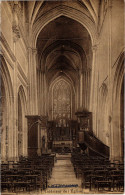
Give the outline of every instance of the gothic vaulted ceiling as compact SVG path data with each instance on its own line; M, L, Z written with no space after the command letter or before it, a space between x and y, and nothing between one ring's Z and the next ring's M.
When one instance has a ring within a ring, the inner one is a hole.
M39 64L42 70L46 71L48 74L48 79L50 80L55 75L60 74L64 74L69 75L69 76L74 82L77 78L80 70L90 67L91 61L91 40L89 35L87 31L82 25L75 21L71 19L64 16L62 16L54 20L44 27L43 29L40 33L37 40L37 46L39 57Z
M82 12L84 7L84 11L86 11L91 18L96 22L97 22L98 15L100 3L100 0L78 0L76 1L57 1L59 2L55 1L51 1L51 7L52 9L55 5L56 3L56 6L60 4L61 3L68 5L70 2L70 6L71 4L75 7L77 2L78 6L79 4L79 8ZM35 20L38 16L39 18L40 13L42 14L43 12L43 14L50 9L50 4L49 2L49 6L47 2L43 0L44 1L29 1L28 3L29 15L29 19L33 24ZM46 6L46 7L43 11L41 8L45 7ZM45 5L47 4L47 6Z
M87 29L81 24L77 21L64 15L60 15L60 16L54 19L49 21L41 30L38 34L36 44L38 55L39 69L46 72L48 84L49 84L55 79L59 76L65 76L71 80L75 85L79 79L79 75L80 71L83 71L87 69L91 69L92 59L92 52L91 48L92 46L92 42L90 36ZM79 13L84 15L96 26L98 22L98 12L100 4L100 0L93 1L91 0L80 0L76 1L36 1L28 2L28 7L27 5L29 16L29 20L32 26L32 28L37 27L36 25L40 20L39 24L45 22L41 18L49 12L53 13L54 9L60 6L64 6L68 8L68 9L72 7L73 10L79 10Z

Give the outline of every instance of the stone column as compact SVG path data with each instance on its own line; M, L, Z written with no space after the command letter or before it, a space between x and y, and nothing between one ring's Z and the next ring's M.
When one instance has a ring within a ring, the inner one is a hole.
M14 67L14 157L16 161L18 157L18 98L17 83L17 62L16 60ZM15 41L14 44L14 52L15 54L16 43Z
M79 95L78 88L78 84L76 84L76 90L75 101L76 99L75 109L76 111L79 107L79 98L78 100Z
M98 129L98 121L99 113L98 115L99 107L99 72L97 72L96 81L97 90L96 91L97 95L96 93L96 106L95 110L96 110L95 114L96 118L95 117L96 127L96 134L98 138L100 129Z
M14 103L13 105L14 99L14 97L9 97L10 101L9 109L8 118L9 129L7 130L9 130L8 135L9 133L9 149L8 147L9 153L9 158L12 159L13 159L14 155L14 130L13 126L14 128L14 123L11 121L15 121L13 120L14 116L14 110L13 112Z
M44 115L46 115L47 111L47 105L46 104L48 103L47 98L47 92L46 79L46 74L44 72Z
M41 92L40 97L41 97L40 100L41 104L40 102L41 110L41 115L45 115L46 111L46 100L47 102L46 97L46 78L44 70L43 72L42 70L40 79L41 83L41 84L40 88L41 90L40 94Z
M108 76L109 74L108 79L108 112L111 119L112 117L112 103L113 99L111 98L113 94L112 88L113 90L112 75L111 73L112 69L112 59L111 57L112 53L112 49L111 47L112 43L111 44L112 37L112 2L111 0L107 3L109 3L108 8L108 22L109 26L108 31L109 31L108 36L109 34L108 41L109 54L108 59L109 59L108 70ZM114 122L112 119L110 123L109 121L109 133L110 137L109 135L110 149L110 158L113 159L115 155L115 151L113 150L115 147L115 143L119 141L117 140L116 139L114 143L114 131L113 122ZM119 136L118 134L118 136L117 139Z
M89 105L90 91L90 69L88 69L87 72L87 108L89 111Z
M37 64L36 60L37 50L33 48L29 48L29 65L28 69L30 70L28 70L29 76L29 101L28 99L29 103L29 112L31 115L35 115L38 114L38 105L37 100L38 102L37 95L37 71L36 73L37 68Z
M17 88L17 59L14 64L14 105L13 110L14 114L13 123L13 150L14 148L13 152L13 156L16 161L18 158L18 118L17 105L18 107L17 102L17 97L18 93ZM13 22L12 26L13 34L13 51L16 58L16 46L18 40L19 42L20 34L18 23L18 16L17 18L18 10L18 3L14 3L13 10Z
M93 130L96 134L96 114L95 112L97 104L97 78L96 71L97 73L96 61L96 57L97 45L94 45L92 48L93 53L93 57L92 70L91 86L90 97L90 111L94 112L93 113Z
M42 74L40 70L39 77L39 102L38 107L40 107L39 110L40 110L39 115L41 115L42 111Z
M27 122L26 118L24 119L23 120L23 133L22 131L23 135L22 134L23 142L23 156L27 156L28 154L28 147L27 149L28 146L27 141L28 137L28 133ZM24 115L24 117L25 117L25 116Z
M91 83L92 77L91 79L92 75L92 70L90 68L89 73L89 96L88 109L90 109L90 100L91 88Z
M83 71L83 106L85 109L85 71Z
M28 114L32 116L33 114L33 116L38 114L38 86L39 88L38 84L38 81L39 77L37 80L37 62L38 64L37 59L37 52L36 48L33 48L29 47L28 50L28 79L29 83L28 90Z
M85 87L84 85L85 89L85 108L87 108L87 69L84 74L85 74L85 85L84 83Z
M80 107L84 106L83 105L82 102L83 104L83 72L81 70L79 74L80 74Z
M42 72L41 75L41 115L44 115L44 72Z
M87 75L88 77L87 73L87 69L85 73L86 77L85 75L85 79L86 83L85 81L86 93L86 103L85 107L87 108L87 104L88 98L87 100L88 88L88 79Z
M79 107L79 87L77 82L77 111Z
M38 68L37 70L37 90L38 104L38 116L40 113L40 105L39 107L40 103L40 72Z

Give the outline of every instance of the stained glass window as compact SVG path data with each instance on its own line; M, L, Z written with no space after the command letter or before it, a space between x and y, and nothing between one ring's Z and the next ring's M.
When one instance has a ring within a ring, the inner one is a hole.
M67 82L63 81L65 80L61 80L59 81L55 84L55 85L53 89L53 119L64 118L70 119L71 111L71 92L70 87Z

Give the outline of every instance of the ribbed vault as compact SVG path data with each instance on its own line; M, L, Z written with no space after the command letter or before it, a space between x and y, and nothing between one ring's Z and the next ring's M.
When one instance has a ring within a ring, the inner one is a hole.
M55 5L55 3L57 7L58 5L62 4L66 4L67 6L68 2L66 1L54 1L54 2L52 1L48 3L47 1L43 0L41 1L30 1L28 2L29 14L29 18L32 24L34 23L36 19L37 19L46 12L50 10L50 8L52 9ZM84 8L84 11L87 15L93 19L93 21L97 22L99 7L101 3L100 4L100 0L95 1L91 0L80 0L76 1L72 1L72 6L75 7L77 3L81 11L81 9L83 10ZM51 2L51 6L50 5ZM82 8L81 6L82 4ZM43 9L44 8L46 9Z

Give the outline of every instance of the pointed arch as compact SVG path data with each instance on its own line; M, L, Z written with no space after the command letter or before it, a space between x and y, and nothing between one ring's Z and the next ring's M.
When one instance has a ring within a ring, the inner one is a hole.
M27 112L27 107L26 100L27 102L25 92L23 86L21 84L18 89L18 94L20 95L22 103L23 103L23 107L26 114Z
M119 91L120 93L121 85L123 80L124 72L124 67L125 53L123 52L122 52L119 57L117 62L116 67L114 78L113 85L113 95L114 93L113 97L113 101L114 101L118 100L116 99L119 98L119 93L120 95Z
M35 48L36 48L37 39L39 34L44 27L49 23L57 18L61 16L65 16L70 18L76 21L84 26L87 30L88 31L91 38L92 45L94 45L96 41L96 26L94 22L86 15L78 10L68 6L60 5L54 8L50 11L44 14L40 17L37 20L34 24L32 28L33 30L33 38L32 47Z
M108 139L109 135L108 128L108 88L106 84L107 83L103 83L100 89L99 107L99 119L98 130L99 138L107 145L109 145L109 141Z
M54 80L53 81L50 85L49 88L49 95L48 97L52 96L51 97L53 98L49 98L48 100L49 104L49 108L48 112L51 119L55 118L53 116L53 109L54 111L53 107L54 97L53 94L54 96L54 90L56 86L57 84L58 86L58 82L60 84L62 82L64 86L68 89L70 98L70 106L69 104L71 115L70 114L69 118L72 118L74 113L75 105L75 91L73 85L69 79L64 76L60 76L58 77Z
M113 95L112 100L113 98L112 113L112 119L111 134L112 141L111 139L112 144L112 148L111 152L112 158L119 159L123 160L123 156L121 147L122 145L122 141L121 137L122 131L120 123L121 123L121 114L120 105L121 93L122 87L124 80L124 58L125 60L124 52L122 52L119 56L117 62L114 76L113 81Z
M0 57L1 63L0 70L1 76L3 80L6 90L7 96L11 98L7 99L10 101L11 104L11 100L13 103L13 96L14 98L13 90L12 81L9 70L8 69L7 64L3 56L1 54Z
M1 157L3 161L8 159L12 157L13 157L13 122L12 124L13 118L13 105L14 99L12 82L9 70L6 62L3 56L1 54L0 57L1 61L0 72L0 83L1 93L2 91L0 98L3 103L1 106L1 107L4 106L4 108L1 108L2 119L0 128L1 130Z

